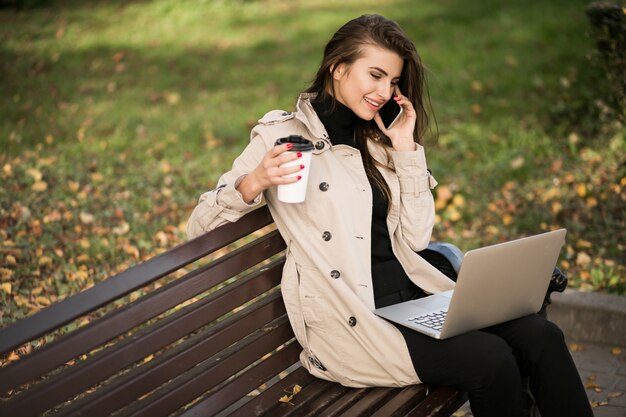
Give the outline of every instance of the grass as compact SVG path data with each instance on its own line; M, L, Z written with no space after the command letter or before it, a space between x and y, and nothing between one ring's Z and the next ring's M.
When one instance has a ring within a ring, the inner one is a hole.
M434 236L466 249L557 227L568 227L569 234L560 264L569 273L573 287L624 294L626 290L624 220L626 176L624 130L620 125L592 138L575 126L559 124L553 109L567 107L594 46L586 34L585 1L555 0L533 4L520 0L468 2L449 0L430 2L402 0L348 0L246 1L58 1L46 7L19 10L0 9L0 178L0 277L3 326L183 241L184 224L200 193L211 188L249 139L249 130L265 112L275 108L291 109L298 93L313 79L325 42L340 25L359 14L378 12L398 21L415 42L429 69L430 92L438 122L439 138L427 141L429 162L440 184L436 194L439 217Z

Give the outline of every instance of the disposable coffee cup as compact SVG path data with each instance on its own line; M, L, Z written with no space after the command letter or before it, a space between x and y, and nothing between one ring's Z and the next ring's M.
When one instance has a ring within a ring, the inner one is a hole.
M297 135L290 135L290 136L278 139L274 144L277 146L289 143L294 146L287 152L300 152L302 157L281 165L283 167L304 165L304 169L292 174L286 175L285 178L301 175L301 179L293 183L278 185L278 198L281 202L290 203L299 203L305 200L306 191L311 163L313 147L313 143L301 136Z

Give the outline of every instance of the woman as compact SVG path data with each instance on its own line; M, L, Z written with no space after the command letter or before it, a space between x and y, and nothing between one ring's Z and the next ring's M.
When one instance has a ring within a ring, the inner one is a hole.
M299 97L295 112L272 111L265 115L252 131L250 144L234 162L232 170L221 176L217 188L202 195L188 223L188 235L193 237L238 218L266 202L288 247L281 287L290 322L302 349L301 362L314 376L354 387L373 386L404 386L421 382L458 387L468 392L472 409L476 416L515 416L522 412L521 375L528 375L542 416L592 415L579 377L558 327L535 315L445 340L436 340L380 319L371 312L377 307L454 288L454 283L415 253L429 245L435 215L431 190L437 183L429 174L421 141L428 119L424 104L424 69L414 46L395 23L377 15L365 15L351 21L338 30L325 48L323 60L312 86ZM296 204L280 203L275 186L298 181L302 165L286 168L280 165L301 157L286 145L274 146L276 139L293 134L301 135L315 143L305 202ZM386 130L378 111L389 100L394 100L404 109L398 123Z

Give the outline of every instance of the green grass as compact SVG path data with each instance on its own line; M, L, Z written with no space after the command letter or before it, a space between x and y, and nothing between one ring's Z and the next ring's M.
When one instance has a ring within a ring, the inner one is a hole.
M607 130L610 134L594 138L554 117L554 108L564 108L589 67L587 56L593 47L587 33L583 1L555 0L533 4L522 0L466 2L455 0L433 2L401 0L285 1L156 0L152 1L55 1L52 6L20 10L0 9L0 253L2 326L184 240L183 226L200 193L212 187L247 142L250 129L265 112L275 108L291 109L299 92L313 79L327 38L344 22L363 13L380 13L398 21L416 44L429 70L430 92L438 122L439 138L427 140L429 163L439 181L437 239L450 241L465 249L556 227L568 227L568 240L561 262L578 288L625 293L624 224L625 151L623 126ZM456 199L444 197L448 189Z

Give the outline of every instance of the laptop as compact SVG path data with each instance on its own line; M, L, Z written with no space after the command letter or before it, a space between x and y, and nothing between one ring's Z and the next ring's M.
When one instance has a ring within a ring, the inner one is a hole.
M566 230L560 229L553 231L468 251L464 257L454 289L425 297L377 309L373 312L381 317L438 339L445 339L470 331L509 321L526 315L538 312L542 306L548 286L562 246L565 240Z

